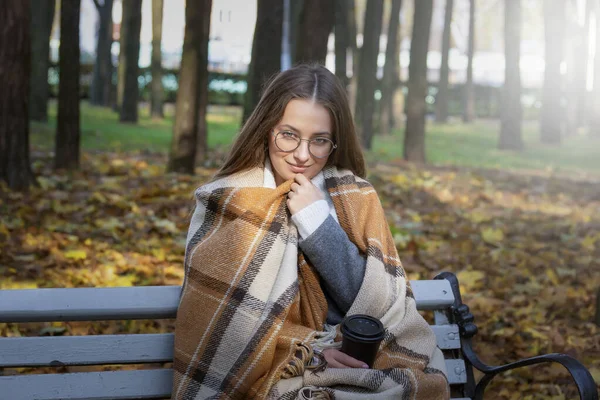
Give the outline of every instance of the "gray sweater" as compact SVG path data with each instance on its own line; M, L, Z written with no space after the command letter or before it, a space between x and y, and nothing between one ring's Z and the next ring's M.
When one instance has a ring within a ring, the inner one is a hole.
M309 236L299 242L299 247L318 272L321 278L321 286L328 303L327 323L332 324L340 323L354 301L363 281L366 264L366 258L350 240L345 232L330 214L321 225Z

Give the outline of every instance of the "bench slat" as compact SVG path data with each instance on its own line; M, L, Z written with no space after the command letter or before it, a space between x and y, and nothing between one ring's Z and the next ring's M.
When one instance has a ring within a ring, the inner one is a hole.
M465 384L467 381L467 377L466 373L465 364L463 360L459 359L445 359L448 376L448 380L450 385L461 384Z
M45 337L0 338L0 367L27 367L73 365L94 365L169 362L173 360L174 334L142 334Z
M454 296L450 284L447 280L412 280L410 282L417 304L417 308L420 310L433 310L450 307L454 302Z
M40 289L0 290L0 322L35 322L74 321L150 319L175 318L179 300L180 286L146 286L144 287L95 288L64 288ZM411 282L418 309L427 310L445 308L451 305L454 299L449 283L445 280L417 280Z
M0 385L3 395L12 400L56 400L60 399L77 400L101 400L114 399L118 400L131 399L152 399L169 398L172 386L173 373L171 369L95 372L58 374L32 375L0 376ZM466 375L464 371L464 364L462 360L446 360L450 384L461 384L466 382Z
M0 290L0 322L35 322L74 321L149 319L174 318L178 307L180 286L148 286L146 287L90 288L62 288L38 289Z
M174 336L171 332L163 334L133 334L111 335L70 336L54 337L28 337L0 338L0 367L27 367L73 365L95 365L169 362L173 359ZM443 350L460 348L460 342L457 325L448 325L444 326L431 326L437 338L438 346Z
M461 346L458 326L454 324L449 325L431 325L431 327L436 336L437 342L438 347L443 350L455 349L459 349Z
M140 370L55 374L21 375L0 377L0 386L3 398L14 400L60 400L64 399L75 400L106 400L113 399L117 400L132 399L157 399L170 398L173 376L173 371L169 369L158 369L154 370Z

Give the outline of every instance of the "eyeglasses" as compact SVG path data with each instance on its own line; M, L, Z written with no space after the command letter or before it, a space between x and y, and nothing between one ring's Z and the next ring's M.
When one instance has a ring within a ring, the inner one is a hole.
M310 154L316 158L324 158L330 155L337 147L330 139L323 137L318 137L311 139L301 139L296 133L288 131L281 131L275 134L275 144L278 149L284 152L293 152L299 147L302 141L308 142L308 150Z

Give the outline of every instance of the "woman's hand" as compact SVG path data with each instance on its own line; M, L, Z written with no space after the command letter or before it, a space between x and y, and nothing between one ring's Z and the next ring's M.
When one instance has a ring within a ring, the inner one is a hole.
M321 351L327 362L327 367L338 368L368 368L368 365L363 362L356 359L344 353L337 349L330 349L332 348Z
M307 178L301 174L295 174L295 181L291 186L291 190L288 195L287 205L292 215L293 215L307 206L319 200L325 200L319 189Z

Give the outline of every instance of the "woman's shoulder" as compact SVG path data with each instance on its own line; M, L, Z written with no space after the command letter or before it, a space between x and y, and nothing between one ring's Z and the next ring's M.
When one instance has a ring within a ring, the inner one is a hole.
M252 187L261 187L263 184L263 169L258 167L243 171L241 171L233 174L213 179L197 188L195 193L203 193L212 192L218 189Z
M353 173L351 170L342 168L335 167L331 167L324 170L324 176L327 182L327 187L340 187L351 185L356 187L360 189L374 190L373 186L370 182L363 178Z

